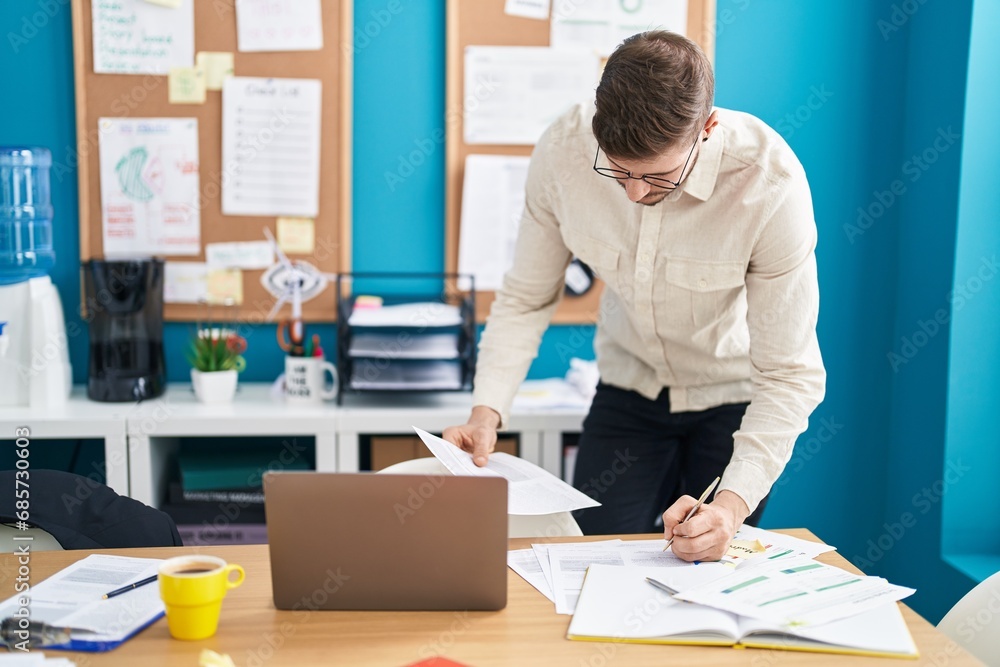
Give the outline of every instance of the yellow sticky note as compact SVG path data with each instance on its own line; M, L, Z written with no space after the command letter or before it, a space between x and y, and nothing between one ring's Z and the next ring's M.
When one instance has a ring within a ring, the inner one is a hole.
M315 227L313 218L282 217L277 219L277 241L279 246L284 252L294 254L313 254L315 247Z
M220 270L209 270L207 277L207 300L211 303L225 304L229 303L240 305L243 301L243 278L241 269L222 269Z
M169 71L168 88L168 99L171 104L203 104L206 100L206 91L204 71L197 67L171 67Z
M766 546L758 540L733 540L730 545L727 552L727 556L741 558L745 558L762 553L766 550Z
M234 54L230 52L198 52L196 56L196 67L204 71L206 90L222 90L224 79L234 75Z
M181 4L182 0L146 0L146 2L171 8L179 8Z

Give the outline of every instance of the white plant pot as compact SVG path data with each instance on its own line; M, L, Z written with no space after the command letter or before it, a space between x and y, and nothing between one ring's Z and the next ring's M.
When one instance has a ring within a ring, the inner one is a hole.
M232 370L209 372L202 372L192 368L191 378L196 397L201 403L212 404L228 403L232 401L237 387L238 374L237 370Z

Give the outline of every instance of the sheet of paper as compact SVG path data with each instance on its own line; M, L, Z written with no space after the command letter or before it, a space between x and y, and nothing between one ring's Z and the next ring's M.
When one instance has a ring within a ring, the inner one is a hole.
M206 81L204 71L196 66L194 67L171 67L168 79L168 101L172 104L203 104L206 100Z
M223 170L232 177L223 180L223 213L227 215L295 216L316 217L319 205L319 181L321 84L319 80L274 78L228 77L223 85Z
M207 299L209 303L241 305L243 301L243 277L242 272L239 268L223 269L209 269L206 279Z
M205 251L206 263L212 268L265 269L275 263L273 247L268 241L252 241L246 242L209 243L205 245Z
M527 380L523 382L513 401L513 409L520 411L537 411L557 409L586 409L590 406L592 399L583 395L571 384L565 380L557 378L538 380Z
M532 549L523 549L508 551L508 566L551 601L555 601L550 585L546 580L539 560Z
M474 275L476 290L497 290L501 288L504 275L512 264L519 225L524 212L525 198L525 186L530 158L525 156L485 155L467 155L464 172L459 245L459 273ZM459 282L460 289L469 289L468 280Z
M460 311L456 306L439 302L416 302L410 303L386 306L375 308L355 308L350 315L349 324L355 326L404 327L408 326L425 327L450 327L459 326L462 322Z
M208 296L208 278L209 268L206 263L196 262L182 262L166 261L164 268L164 303L198 304L207 302Z
M464 140L468 144L530 145L536 143L545 129L564 112L579 102L593 99L599 72L599 58L593 53L574 50L557 50L544 47L516 47L468 46L465 53L464 108Z
M523 459L500 452L491 455L486 467L478 467L472 461L472 455L441 439L414 426L415 431L430 450L454 475L499 476L509 480L508 513L518 515L541 515L599 506L598 502L541 468Z
M207 90L222 90L225 79L234 75L234 54L230 52L197 52L196 57L196 66L204 72L205 85Z
M92 0L92 35L95 73L142 74L167 75L171 67L189 67L194 65L194 0L181 0L176 8L135 0Z
M736 539L751 540L759 540L765 547L767 556L771 558L789 555L803 555L813 558L824 553L835 551L836 547L822 543L804 540L783 534L747 525L742 525L737 534Z
M550 46L556 49L583 49L607 57L626 38L634 34L654 29L664 29L683 34L687 33L688 0L638 0L634 2L622 2L618 0L554 0L550 33Z
M506 0L504 10L505 14L513 16L543 20L548 19L550 10L550 0Z
M676 598L720 609L743 616L764 620L779 627L794 627L815 626L855 615L886 603L900 600L912 594L915 590L890 584L882 578L859 575L803 557L771 562L756 562L751 566L738 569L732 574L709 583L679 592Z
M532 550L540 567L549 592L551 593L553 585L552 580L552 570L548 552L549 547L557 545L546 543L542 544L532 544ZM616 545L621 543L621 539L614 539L597 541L573 543L559 543L559 546L564 546L568 548L575 548L579 547L589 549L609 547L611 545Z
M278 217L277 222L277 241L279 246L285 253L296 254L313 254L315 247L315 226L313 218L289 217Z
M352 357L372 357L382 359L435 359L442 360L459 358L459 333L424 334L417 336L397 332L393 333L373 333L359 332L352 335L348 354Z
M320 0L236 0L238 43L239 50L244 52L321 50L323 45L321 6Z
M156 583L142 586L126 594L102 600L104 594L128 584L155 575L161 560L92 554L31 587L31 619L68 627L93 630L97 633L73 635L73 641L104 642L119 642L162 615L164 610ZM8 618L20 606L16 595L0 604L0 618Z
M109 256L164 255L197 255L200 251L200 220L198 122L196 118L100 118L99 149L104 254Z
M573 614L576 607L588 568L595 565L603 565L620 567L625 565L624 556L619 552L598 547L592 548L583 546L571 548L563 548L564 545L551 545L548 554L552 573L553 593L555 598L556 614Z
M392 363L387 363L385 359L374 359L362 358L354 362L350 379L350 386L357 389L416 390L456 390L462 388L461 364L456 361L438 360L421 360Z
M146 2L171 8L177 8L181 6L182 0L145 0Z

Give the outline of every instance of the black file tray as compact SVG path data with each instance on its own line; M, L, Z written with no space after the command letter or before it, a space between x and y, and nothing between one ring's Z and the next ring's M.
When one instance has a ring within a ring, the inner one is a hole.
M337 368L340 381L337 402L342 405L345 393L437 391L472 391L476 361L476 335L474 278L470 275L454 273L409 273L366 272L337 274ZM384 301L380 309L355 308L358 296L378 296Z

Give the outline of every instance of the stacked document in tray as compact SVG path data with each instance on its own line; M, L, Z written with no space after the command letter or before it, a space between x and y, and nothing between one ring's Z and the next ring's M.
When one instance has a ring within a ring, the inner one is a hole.
M557 613L573 614L567 636L576 640L739 646L915 658L917 651L896 602L915 592L880 579L856 574L812 560L831 547L743 525L726 556L718 562L689 563L663 550L663 540L649 540L546 544L509 552L508 565L555 604Z
M508 480L508 513L515 515L539 515L570 511L587 507L599 507L599 503L537 465L502 452L496 452L490 455L488 463L485 467L478 467L473 463L471 455L448 442L413 426L415 431L432 453L454 475L502 477Z

